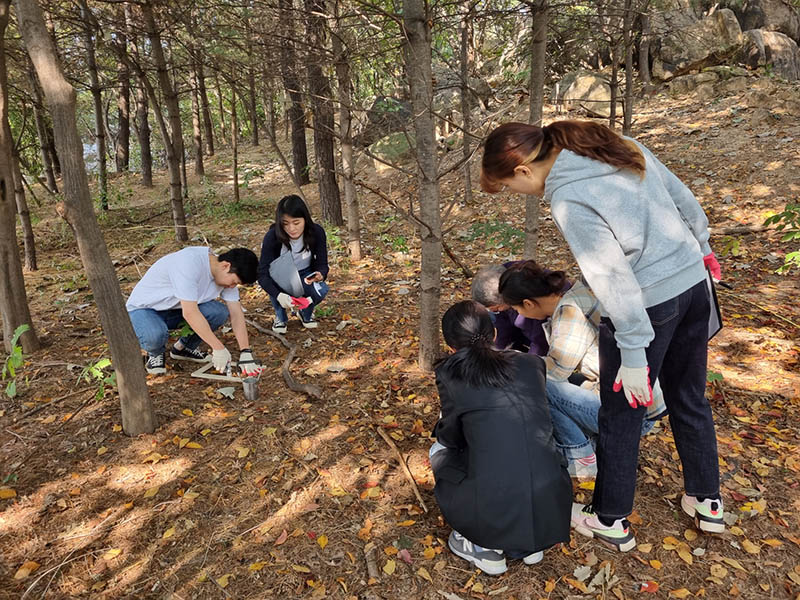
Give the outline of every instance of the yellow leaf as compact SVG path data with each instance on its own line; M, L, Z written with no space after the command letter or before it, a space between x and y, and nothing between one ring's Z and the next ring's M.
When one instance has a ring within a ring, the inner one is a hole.
M103 559L108 560L112 559L119 555L122 551L121 549L110 549L103 555Z
M388 556L392 556L397 554L398 553L398 549L394 546L388 546L384 548L384 553Z
M266 427L262 429L262 434L266 436L275 435L276 431L277 433L277 428L275 427Z
M217 584L219 584L219 586L223 588L227 587L229 580L232 576L232 574L228 573L216 579Z
M105 454L108 450L108 448L104 446L99 447L96 452L98 454L96 455L101 455Z
M183 498L188 500L192 500L200 496L199 492L192 491L188 491L183 494Z
M649 553L652 549L652 544L648 543L644 543L646 544L638 544L637 547L638 550L643 553Z
M415 524L415 520L408 519L410 520L405 520L397 523L398 526L403 527L409 527L414 524Z
M698 538L698 534L695 530L691 529L686 529L684 533L684 538L688 541L692 541Z
M724 578L728 574L728 570L723 566L719 564L712 564L710 571L711 575L719 579Z
M428 571L424 567L420 567L417 571L417 575L422 578L428 581L429 583L433 583L432 579Z
M663 539L664 549L673 549L677 548L680 543L676 538L672 536L668 536Z
M53 423L56 419L57 418L56 415L51 415L42 420L43 425L44 424L48 424Z
M579 488L582 489L591 491L594 490L595 486L595 481L591 480L593 481L586 481L579 483Z
M395 572L396 568L396 562L393 560L388 560L384 566L383 565L383 570L386 574L391 575Z
M156 486L149 489L144 493L143 498L147 498L155 496L158 492L160 488L160 486Z
M742 546L745 551L751 554L760 554L760 546L754 543L747 539L743 539L742 542Z
M430 559L435 558L436 554L435 550L431 547L426 547L423 552L423 555L425 559Z
M679 557L685 562L690 565L693 563L693 558L691 553L688 549L684 548L679 548L678 553Z
M196 449L201 449L202 447L203 446L196 442L190 442L186 443L185 448Z
M325 534L321 535L317 538L317 542L321 549L323 549L327 546L328 542L328 538Z
M143 463L152 462L152 464L157 464L161 460L168 457L156 452L152 452L146 457L142 461Z
M7 488L0 488L0 499L8 499L16 497L17 494L15 489Z
M482 583L480 582L476 582L472 587L472 592L477 593L479 594L484 592L484 587Z
M772 538L768 539L763 540L764 543L772 547L777 547L782 545L782 541Z
M238 458L244 458L248 456L250 452L250 449L246 447L237 447L237 454Z
M744 530L737 526L733 526L731 527L730 528L730 532L734 535L739 536L743 536L745 535Z
M114 424L112 427L112 432L117 432L122 431L122 426L118 424Z
M725 557L725 558L722 559L725 563L732 567L742 571L746 571L744 567L735 559Z
M684 588L673 590L669 592L669 597L681 599L686 598L692 594L688 589Z
M554 579L550 579L546 581L545 585L545 589L544 591L549 594L555 589L556 585L556 581Z
M183 415L188 416L194 416L194 414L192 410L190 409L183 409L182 412Z
M659 560L653 559L652 558L649 562L650 566L655 569L658 570L662 568L662 564Z
M32 561L26 561L17 571L13 578L17 580L26 578L40 566L38 562Z
M162 534L162 539L167 539L171 537L175 534L175 528L174 526L169 528Z
M308 567L301 565L293 564L291 567L294 571L304 573L310 573L311 571Z
M262 561L252 563L248 566L248 570L252 572L260 571L266 564L266 562Z
M200 434L205 437L206 436L210 433L211 433L211 429L206 428L201 431Z
M189 438L180 438L178 444L179 448L184 448L189 441Z

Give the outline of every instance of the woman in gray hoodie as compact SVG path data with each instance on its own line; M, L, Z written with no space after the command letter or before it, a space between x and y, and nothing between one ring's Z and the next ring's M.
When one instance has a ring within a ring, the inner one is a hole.
M709 245L708 220L691 191L644 146L595 122L567 120L540 127L512 122L494 129L486 140L482 163L481 186L492 194L505 188L518 193L540 195L550 202L552 217L571 249L584 278L602 305L599 346L601 403L597 451L598 473L591 505L573 505L572 523L575 530L625 552L637 545L626 517L633 511L641 422L652 399L651 383L660 376L676 444L683 467L685 492L681 507L706 532L724 531L722 501L720 497L717 447L711 408L705 396L708 322L710 305L705 279L707 266L718 280L721 269Z

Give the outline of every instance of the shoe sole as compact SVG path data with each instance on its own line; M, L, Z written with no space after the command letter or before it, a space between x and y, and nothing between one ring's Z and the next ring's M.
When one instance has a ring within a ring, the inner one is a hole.
M543 552L538 552L531 555L527 556L523 558L523 563L529 566L534 565L540 563L543 559Z
M307 329L314 329L318 327L318 324L315 322L310 323L304 322L302 322L303 327Z
M705 520L700 514L689 502L687 497L683 496L681 500L681 509L691 518L693 518L698 529L705 532L712 533L724 533L725 525L724 521L720 522L716 522Z
M634 538L620 544L609 540L608 538L598 535L592 530L579 524L576 524L573 520L572 524L575 531L587 537L592 538L612 549L622 552L628 552L636 547L636 542Z
M284 334L287 332L287 328L285 327L281 327L283 328L273 328L271 329L273 333L280 334Z
M494 566L483 561L475 557L461 552L454 548L448 541L448 546L451 551L452 552L461 558L471 563L482 571L488 575L499 575L504 573L508 570L506 565L500 565Z
M153 375L159 375L166 374L166 368L157 368L155 369L146 369L147 373Z
M175 360L179 360L191 362L202 363L210 362L210 357L208 356L202 359L191 358L182 355L176 354L171 351L169 357Z

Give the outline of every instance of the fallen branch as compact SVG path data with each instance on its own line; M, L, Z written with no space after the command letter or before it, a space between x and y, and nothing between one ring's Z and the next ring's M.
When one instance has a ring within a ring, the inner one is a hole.
M399 463L404 474L412 486L413 491L423 510L426 514L428 510L423 499L422 498L417 485L410 471L404 458L390 437L380 427L376 427L377 432L386 442L394 453Z
M53 406L57 403L78 394L82 392L88 391L92 388L83 388L68 393L47 403L35 408L30 410L21 416L19 420L25 419L38 413L46 408Z
M717 290L717 293L726 296L730 296L740 301L753 306L773 316L786 322L796 328L800 330L800 325L789 319L779 314L774 311L731 292L721 290Z
M768 229L763 225L741 225L739 226L735 226L720 228L710 227L710 235L731 235L763 232Z
M364 547L364 554L367 567L368 577L370 579L379 580L380 576L375 555L376 549L376 545L372 542L368 542Z
M246 319L246 323L250 325L258 331L272 336L279 340L289 351L288 355L282 365L282 376L288 388L293 391L305 394L315 399L319 400L323 399L321 387L311 384L304 384L297 382L291 374L289 368L295 356L297 345L289 343L285 337L259 325L250 319Z

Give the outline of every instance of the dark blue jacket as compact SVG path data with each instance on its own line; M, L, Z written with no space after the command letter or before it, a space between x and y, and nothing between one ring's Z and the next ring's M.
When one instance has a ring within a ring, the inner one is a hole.
M261 286L270 296L275 297L284 290L280 289L270 275L269 270L270 264L281 255L281 244L278 240L274 223L266 234L262 243L260 260L258 267L258 282ZM310 272L319 271L325 280L329 271L327 252L327 246L325 230L315 222L312 229L314 240L313 248L310 248L312 255L310 267Z

